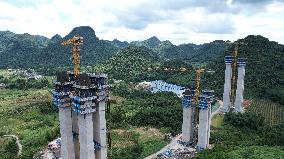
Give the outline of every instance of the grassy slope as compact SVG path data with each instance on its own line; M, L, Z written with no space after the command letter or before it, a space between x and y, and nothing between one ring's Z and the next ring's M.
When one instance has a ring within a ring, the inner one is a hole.
M0 106L0 127L4 129L0 130L0 134L12 134L17 135L20 139L23 146L23 158L31 158L35 152L37 152L46 145L48 141L52 140L58 133L58 122L57 111L53 109L50 103L50 94L48 90L29 90L25 91L13 90L7 90L3 89L5 90L0 90L0 95L1 99Z
M284 147L270 146L265 146L259 145L260 139L261 134L256 134L256 132L249 129L242 129L236 128L230 125L226 125L223 120L225 116L222 114L218 114L212 118L211 133L210 144L214 145L212 150L207 150L199 155L198 158L206 159L219 158L242 159L280 159L284 158ZM267 100L254 100L251 105L248 109L248 111L252 111L260 114L264 116L266 125L272 125L279 124L283 123L283 116L281 119L279 114L283 113L283 107L277 103L272 102Z
M141 127L133 126L128 123L125 123L122 118L119 122L115 121L107 121L110 125L111 133L112 146L111 155L113 159L129 158L133 158L133 157L141 159L159 150L166 145L169 141L164 140L165 133L159 129L150 127ZM123 98L124 97L112 95L112 99L116 101L116 103L111 104L111 116L115 115L116 117L117 113L131 116L135 114L135 109L131 110L126 108L127 106L127 99ZM125 110L125 109L129 110L126 113Z
M27 90L7 89L0 89L0 125L1 129L0 131L0 135L10 134L17 135L20 139L23 147L22 158L32 158L33 155L40 150L50 141L54 138L59 134L58 118L57 111L50 103L51 99L50 91L46 88L47 89L31 89ZM5 76L9 76L8 72L4 70L0 70L0 75ZM0 158L5 158L5 153L1 153ZM0 149L6 146L1 144Z
M259 146L258 146L251 146L247 147L244 147L233 151L228 154L230 155L228 155L230 159L283 159L284 157L284 148L278 147Z
M111 131L112 141L112 146L111 157L115 159L127 158L131 158L134 156L125 156L122 154L127 153L131 154L136 153L135 159L136 158L142 159L164 147L168 142L164 140L164 135L163 133L158 130L160 129L143 127L137 128L134 127L127 130L123 129L115 129ZM132 149L136 147L138 148L136 149Z
M223 123L224 115L222 114L216 114L213 118L211 124L211 126L215 127L216 128L222 127L221 126Z

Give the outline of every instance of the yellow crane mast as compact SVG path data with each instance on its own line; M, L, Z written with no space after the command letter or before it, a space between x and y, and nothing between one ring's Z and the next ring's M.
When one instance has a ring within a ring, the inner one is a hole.
M74 72L75 80L78 77L79 73L80 65L79 67L80 63L80 52L79 45L82 45L83 43L83 37L82 37L78 35L77 35L72 38L66 41L64 41L60 44L65 45L73 44L72 45L72 62L74 66L73 70Z
M198 134L198 128L197 124L199 123L199 110L198 106L199 104L200 88L201 74L206 70L202 68L198 68L196 71L195 86L195 98L194 96L195 109L193 125L194 130L193 133L193 141L195 145L197 144Z
M196 91L195 96L195 103L198 104L198 100L199 101L198 99L200 94L200 82L201 78L200 80L201 76L201 72L202 73L206 70L202 68L200 68L196 70L196 77L195 81L196 85L195 90Z
M232 73L231 90L231 102L232 104L230 105L233 105L235 101L236 91L236 84L237 68L237 61L238 51L238 47L239 43L238 42L235 46L234 50L232 54L234 55L232 55L233 57L233 62ZM233 108L230 108L230 112L232 109Z

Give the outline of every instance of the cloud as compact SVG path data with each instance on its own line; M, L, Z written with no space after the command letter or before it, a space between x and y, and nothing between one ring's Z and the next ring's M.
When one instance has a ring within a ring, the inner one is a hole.
M271 3L274 1L272 0L233 0L233 3L237 3L250 4L254 4L265 3L269 4L267 3Z
M116 39L129 41L146 39L154 35L158 36L161 40L169 40L176 44L189 42L196 43L210 42L210 40L220 39L227 40L234 40L245 37L249 34L261 34L271 39L284 43L283 36L284 20L284 5L283 0L197 0L134 0L125 0L121 1L113 0L100 0L96 1L90 0L43 0L39 1L33 0L0 1L0 30L10 30L17 33L26 33L43 35L50 37L58 33L62 36L66 36L75 26L91 26L95 30L98 37L109 40Z
M233 33L235 29L234 27L234 23L230 18L230 17L211 16L209 16L204 19L200 20L198 23L193 26L192 30L196 32L197 33L204 33L221 34L229 34Z

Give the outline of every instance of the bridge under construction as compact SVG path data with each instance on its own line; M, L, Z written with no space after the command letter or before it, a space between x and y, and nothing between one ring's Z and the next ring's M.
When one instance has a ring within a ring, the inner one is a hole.
M83 37L77 36L61 43L63 45L72 45L72 61L74 65L73 72L58 72L56 81L54 83L54 89L52 92L54 105L59 108L59 116L61 139L61 155L63 159L106 159L108 146L107 141L107 137L106 110L106 105L109 100L109 95L110 87L107 83L107 75L103 73L80 73L79 69L80 59L80 52L79 45L83 45ZM151 81L152 93L163 91L173 92L181 98L183 110L182 140L178 143L186 147L193 147L200 151L205 149L209 146L211 114L211 107L214 97L214 90L200 90L201 74L206 70L199 67L196 71L195 88L187 88L166 83L162 81ZM243 93L244 89L245 59L234 56L226 56L225 59L226 66L225 77L224 92L223 96L224 102L223 111L227 112L232 108L237 112L242 112ZM236 67L238 64L238 77L236 94L231 88L232 83L236 82ZM233 73L232 73L231 63L234 62L234 66ZM231 107L233 102L235 107Z

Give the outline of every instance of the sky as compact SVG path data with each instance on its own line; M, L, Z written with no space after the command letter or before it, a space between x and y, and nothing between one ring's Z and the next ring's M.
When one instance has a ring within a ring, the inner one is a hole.
M156 35L161 40L170 40L173 44L192 43L200 44L218 40L228 40L233 41L251 35L261 35L279 43L284 44L284 0L0 0L0 31L4 31L8 30L18 34L27 33L34 35L42 35L51 38L53 35L58 34L64 37L75 27L80 26L91 26L95 31L97 36L101 39L110 40L117 39L123 41L129 41L144 40Z

